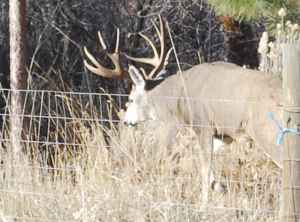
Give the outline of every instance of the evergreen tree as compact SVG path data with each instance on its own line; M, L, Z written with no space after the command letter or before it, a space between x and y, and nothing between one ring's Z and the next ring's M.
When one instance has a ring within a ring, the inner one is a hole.
M250 21L261 19L266 22L264 23L271 34L275 34L277 25L281 18L277 13L280 8L285 8L289 14L284 18L295 22L300 20L300 1L292 0L225 0L205 0L208 4L212 5L214 9L219 16L219 18L227 34L227 46L228 56L227 54L228 61L241 65L245 65L251 68L257 68L259 63L257 51L258 42L254 40L258 38L253 33Z

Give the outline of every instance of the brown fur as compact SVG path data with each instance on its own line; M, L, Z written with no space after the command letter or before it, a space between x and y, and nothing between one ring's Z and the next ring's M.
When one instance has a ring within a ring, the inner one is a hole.
M202 149L207 150L210 146L212 128L206 126L213 126L213 133L220 135L226 135L238 140L254 140L277 165L281 167L281 156L282 148L275 145L279 132L277 127L270 117L270 111L272 111L276 120L283 124L283 120L281 116L280 106L282 94L282 82L281 78L254 70L245 69L229 63L221 62L216 62L209 64L200 64L182 73L182 77L178 74L170 76L148 93L147 109L152 110L160 121L181 123L193 126L193 129L199 134L200 142ZM164 99L159 97L174 97L169 99Z

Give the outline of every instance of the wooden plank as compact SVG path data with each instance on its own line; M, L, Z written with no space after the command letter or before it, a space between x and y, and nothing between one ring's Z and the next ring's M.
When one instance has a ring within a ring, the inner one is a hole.
M300 205L300 136L294 133L285 133L284 137L283 152L283 178L282 182L283 190L283 204L282 221L294 222L299 221ZM290 120L288 126L291 129L296 129L300 123L300 55L299 44L283 44L283 98L285 110L284 111L284 117L286 121Z

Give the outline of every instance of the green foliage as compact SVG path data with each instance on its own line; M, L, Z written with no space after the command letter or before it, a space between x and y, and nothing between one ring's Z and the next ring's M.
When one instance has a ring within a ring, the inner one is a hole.
M299 1L294 2L289 0L230 0L205 0L212 5L218 14L225 15L239 22L248 22L252 20L257 19L264 17L267 18L267 24L270 29L274 29L280 18L277 13L280 8L285 8L288 12L288 19L295 21L300 19L299 11L300 5Z
M283 8L285 8L287 12L286 16L283 17L279 16L277 11L270 14L267 19L266 22L266 26L269 32L269 34L273 36L276 35L277 28L277 24L280 23L286 24L285 23L286 21L290 21L293 23L300 23L300 1L295 1L294 5L290 2L285 2L287 3L283 4ZM284 26L283 26L284 29L288 27Z
M241 0L226 0L228 1L220 0L207 0L207 3L211 4L213 6L217 13L222 14L220 15L225 15L239 22L245 22L265 16L268 14L270 9L274 7L274 2L281 5L282 0L253 0L249 1Z

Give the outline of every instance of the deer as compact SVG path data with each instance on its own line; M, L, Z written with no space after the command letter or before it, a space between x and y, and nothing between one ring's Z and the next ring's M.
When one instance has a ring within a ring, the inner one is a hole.
M207 155L211 155L211 145L214 138L227 137L240 141L254 141L275 164L282 168L282 147L275 145L279 132L276 125L270 117L270 111L276 120L282 125L283 119L280 107L282 102L282 78L255 70L251 70L226 62L203 63L195 66L188 70L171 75L164 71L164 67L167 51L165 46L166 28L161 16L159 16L160 29L153 20L151 20L157 34L161 47L159 52L150 38L140 32L139 35L149 43L153 51L153 58L138 58L124 54L127 59L140 63L150 65L154 67L150 72L146 73L131 65L128 70L122 67L120 58L119 29L117 29L116 45L114 53L109 53L99 30L98 33L100 42L103 49L114 63L115 69L108 69L102 66L84 46L86 57L91 61L93 65L84 60L85 67L93 73L103 77L127 80L132 82L133 86L129 96L129 102L123 122L128 125L135 125L150 120L184 124L189 127L197 134L200 146L203 151L202 163L206 177L205 183L214 190L224 191L224 185L215 182L213 173L209 171ZM233 104L229 101L238 101Z

